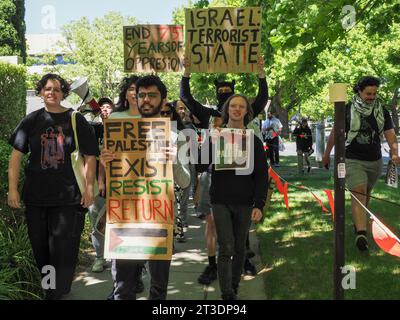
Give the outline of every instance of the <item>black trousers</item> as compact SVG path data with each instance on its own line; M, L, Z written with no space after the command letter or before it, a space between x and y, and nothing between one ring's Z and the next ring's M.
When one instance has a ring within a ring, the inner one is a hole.
M218 277L222 296L232 296L234 291L238 288L245 260L246 250L246 240L251 223L252 206L243 205L234 205L212 204L214 218L217 236L217 241L219 246L218 255Z
M31 206L27 206L25 212L29 236L37 266L41 273L43 266L53 266L55 269L55 289L50 289L46 290L46 299L59 299L63 294L67 294L70 290L77 262L81 234L84 228L85 214L79 206L43 207ZM42 277L49 274L42 274Z
M131 260L117 259L113 261L113 265L112 269L114 281L114 300L136 300L135 288L142 269L142 265L146 262L142 260ZM171 261L169 260L148 260L150 276L151 280L149 296L149 300L166 300L169 277L169 273Z
M272 139L266 139L266 141L268 148L268 153L270 161L270 165L277 164L279 164L279 137L276 137Z

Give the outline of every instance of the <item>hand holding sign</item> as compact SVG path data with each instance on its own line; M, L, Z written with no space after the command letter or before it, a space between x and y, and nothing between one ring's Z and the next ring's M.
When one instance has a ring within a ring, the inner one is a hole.
M108 164L110 162L115 159L115 154L113 152L106 149L101 150L100 161L105 168Z
M259 78L265 78L265 71L264 66L265 64L263 56L260 54L258 57L257 64L258 70L258 74Z

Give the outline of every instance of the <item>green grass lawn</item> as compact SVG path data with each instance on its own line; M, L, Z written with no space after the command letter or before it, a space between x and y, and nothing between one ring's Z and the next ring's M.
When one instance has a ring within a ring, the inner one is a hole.
M289 203L291 210L287 212L282 196L278 191L274 191L264 222L259 228L260 244L262 259L267 266L269 271L264 276L267 299L333 299L333 273L334 235L331 214L325 214L309 192L289 187ZM356 270L356 289L345 291L345 299L400 299L400 259L384 252L376 245L369 231L370 255L361 254L355 246L350 207L350 195L346 193L346 208L345 257L346 265L352 265ZM279 175L295 185L303 185L316 190L316 195L322 199L326 208L330 209L324 189L333 189L333 173L324 169L315 169L309 174L302 176L298 175L296 157L287 157L282 159L280 168L274 169ZM370 208L396 235L400 237L400 207L372 199ZM387 187L382 176L373 191L374 196L396 202L399 200L399 190Z

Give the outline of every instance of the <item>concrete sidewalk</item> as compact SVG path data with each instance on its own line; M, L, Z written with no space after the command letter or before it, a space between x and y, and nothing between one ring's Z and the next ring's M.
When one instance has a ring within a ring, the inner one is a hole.
M213 282L210 286L203 286L197 282L197 278L201 274L208 263L208 259L205 245L204 234L205 222L196 217L192 204L190 202L188 213L188 222L189 226L185 234L187 239L185 243L175 243L176 250L171 265L167 300L220 300L220 293L218 280ZM102 273L90 273L90 266L87 270L78 273L73 283L71 293L63 298L66 300L105 300L112 290L112 286L111 273L109 268ZM263 274L266 270L260 261L258 241L255 230L252 228L250 234L250 240L251 248L257 255L251 260L256 266L258 273L256 276L245 276L240 283L238 298L241 300L266 300L263 277ZM149 288L149 276L147 273L143 279L145 285L145 289L143 293L138 295L138 299L147 299Z

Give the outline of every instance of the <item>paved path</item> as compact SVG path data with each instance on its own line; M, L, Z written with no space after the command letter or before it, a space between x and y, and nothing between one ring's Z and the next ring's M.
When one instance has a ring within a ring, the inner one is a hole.
M213 282L210 286L205 286L198 284L197 279L207 265L208 261L205 245L204 236L204 222L197 218L194 213L193 207L190 207L188 221L189 227L186 233L187 242L183 243L176 243L176 249L171 266L167 300L220 300L220 294L218 281ZM82 272L78 273L73 283L72 289L70 294L63 299L67 300L105 300L111 291L112 285L110 269L105 270L103 273L91 273L89 268ZM254 229L252 228L250 234L250 240L251 246L256 255L252 260L256 265L259 272L255 277L247 276L243 278L241 282L238 296L240 300L266 300L263 277L264 267L261 263L258 251L258 240ZM145 299L148 294L149 286L149 275L145 274L144 279L145 289L144 293L138 296L138 299Z

